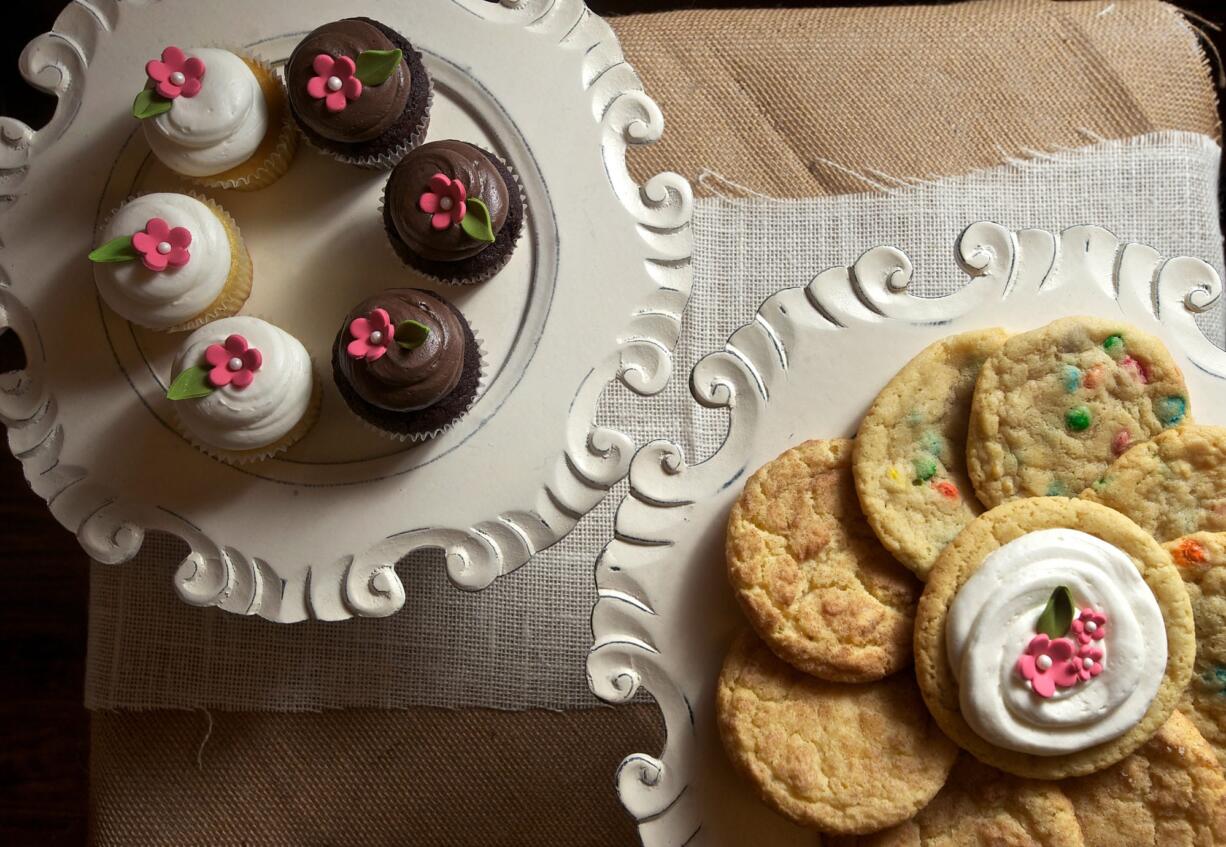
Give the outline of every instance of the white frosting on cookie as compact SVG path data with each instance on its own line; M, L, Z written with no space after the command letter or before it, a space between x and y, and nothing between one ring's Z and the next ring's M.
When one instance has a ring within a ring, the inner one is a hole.
M211 344L223 344L232 333L243 336L251 347L260 350L262 362L250 385L240 389L228 384L202 398L173 401L182 425L203 443L225 450L242 451L257 449L274 443L297 425L309 408L313 391L312 365L307 351L297 339L273 325L255 317L235 316L215 321L193 332L187 339L173 366L174 376L191 366L206 366L205 351Z
M192 234L187 264L159 272L151 271L140 261L94 264L95 281L102 299L123 318L146 327L164 330L202 314L221 294L229 275L232 257L227 231L215 213L203 203L185 194L156 193L138 197L121 207L106 224L99 236L98 244L142 231L151 218L162 218L171 228L184 227Z
M228 51L214 48L188 48L184 53L200 58L206 64L201 89L194 97L175 97L169 111L143 121L146 140L154 154L171 169L186 176L205 177L220 173L247 161L256 151L268 130L269 108L256 76L240 57Z
M1120 737L1143 718L1162 684L1167 658L1167 640L1163 617L1155 598L1131 559L1122 550L1094 536L1072 529L1047 529L1026 534L991 553L958 591L950 607L945 634L949 663L959 685L961 713L975 732L998 747L1044 756L1072 753ZM1108 616L1107 635L1095 644L1103 650L1102 671L1097 677L1057 691L1050 699L1038 696L1018 671L1018 662L1036 632L1036 624L1055 588L1068 586L1078 609L1090 606Z

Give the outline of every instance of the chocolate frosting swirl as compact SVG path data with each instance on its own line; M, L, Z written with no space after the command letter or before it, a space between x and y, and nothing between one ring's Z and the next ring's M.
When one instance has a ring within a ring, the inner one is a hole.
M311 97L307 90L308 81L316 75L312 66L315 59L321 53L335 57L346 56L356 61L359 54L368 50L393 50L397 47L384 33L368 22L357 19L346 19L324 25L309 33L295 48L287 64L285 73L290 104L298 118L321 136L338 142L353 143L375 139L392 127L404 111L409 100L412 79L408 63L402 60L387 80L376 86L364 85L360 97L348 102L343 110L333 113L326 108L324 100Z
M509 204L508 187L497 169L482 150L454 139L427 143L413 150L399 162L390 176L384 199L397 234L413 252L424 258L437 261L458 261L474 256L489 245L466 234L458 222L442 230L433 229L431 215L421 211L418 204L421 196L427 190L430 178L439 172L465 185L468 197L480 198L489 209L492 229L496 236L505 223Z
M392 411L414 411L434 405L448 395L456 386L462 374L465 358L465 334L459 319L449 304L433 292L416 289L390 289L361 302L346 315L337 352L337 366L359 397L375 406ZM429 328L430 332L422 345L410 351L392 340L384 355L373 361L353 358L345 349L352 337L347 327L355 318L367 316L377 307L387 310L393 327L407 320L415 320Z

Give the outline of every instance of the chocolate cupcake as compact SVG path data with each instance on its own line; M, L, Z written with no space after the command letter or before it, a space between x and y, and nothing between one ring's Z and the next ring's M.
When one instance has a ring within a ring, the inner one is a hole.
M378 431L400 440L427 440L449 429L474 404L483 366L478 341L461 311L432 291L407 289L389 289L358 304L347 315L332 348L334 382L350 409Z
M427 143L410 152L394 168L385 187L383 212L385 228L393 248L405 264L432 278L451 284L469 284L486 280L503 267L510 258L523 227L525 208L517 180L502 159L478 147L454 139Z
M432 96L430 79L420 55L402 35L370 18L350 18L323 25L310 33L296 46L284 70L292 115L305 136L314 146L344 162L370 168L390 168L425 136Z

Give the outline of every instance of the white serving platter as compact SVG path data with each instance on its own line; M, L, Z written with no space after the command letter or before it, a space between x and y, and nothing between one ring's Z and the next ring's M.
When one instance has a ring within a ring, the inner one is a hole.
M691 188L676 174L660 174L641 187L627 174L626 148L658 140L664 123L607 26L578 0L356 0L341 6L321 0L281 3L75 0L19 60L27 81L59 97L54 119L37 132L12 119L0 119L0 326L15 330L27 352L27 369L0 377L0 416L30 484L94 559L123 562L136 555L148 530L174 532L192 546L173 578L183 600L283 622L391 614L405 602L396 562L419 548L443 548L450 578L460 588L480 589L563 537L628 469L633 447L628 436L592 423L599 394L613 378L644 395L664 387L691 278ZM236 47L280 65L304 33L329 20L358 14L373 17L404 33L422 53L435 85L429 139L454 137L484 145L512 163L523 185L530 220L512 261L496 278L478 287L443 289L463 310L482 339L488 367L476 407L451 431L426 445L410 446L376 436L349 413L332 384L328 351L345 310L369 294L387 287L433 287L397 261L386 244L378 207L386 174L345 167L303 145L289 174L262 192L207 191L237 218L255 262L255 290L243 313L265 317L299 337L312 354L326 390L319 425L286 455L238 469L210 459L172 430L164 394L173 354L182 337L136 330L99 303L87 255L98 223L129 194L184 186L151 156L129 108L144 81L143 64L168 44Z
M631 462L630 491L617 510L616 535L595 566L599 596L592 615L594 643L588 662L589 685L596 695L615 704L649 693L663 712L667 731L664 752L629 755L617 771L617 788L646 845L815 844L816 836L770 811L732 771L722 751L714 719L715 682L728 644L743 622L727 584L723 553L725 519L747 476L786 449L809 438L852 436L871 401L898 369L930 342L951 334L992 326L1025 331L1066 315L1095 314L1120 318L1164 339L1181 366L1189 388L1192 414L1198 422L1226 424L1226 354L1203 337L1193 318L1220 297L1223 284L1210 266L1194 258L1165 259L1145 245L1122 243L1101 227L1075 227L1057 236L1042 230L1011 231L982 221L963 231L955 256L972 279L953 295L923 300L906 291L914 273L909 258L892 246L869 249L853 265L826 270L804 287L783 290L766 300L749 322L731 336L724 349L702 358L691 374L691 390L698 404L728 410L729 430L722 447L707 461L690 466L677 446L662 440L644 446Z

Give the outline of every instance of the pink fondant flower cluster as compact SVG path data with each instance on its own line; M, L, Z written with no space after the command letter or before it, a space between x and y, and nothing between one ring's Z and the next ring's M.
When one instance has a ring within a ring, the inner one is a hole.
M386 309L376 308L368 316L355 318L349 325L349 331L352 338L346 349L351 358L373 361L377 360L383 356L394 339L395 328Z
M467 213L466 199L467 195L466 187L460 180L451 178L440 172L429 178L428 189L419 197L419 207L421 211L431 215L431 226L437 230L443 230L463 220Z
M335 57L322 53L316 56L312 64L312 68L316 75L308 80L307 87L308 94L315 99L324 99L327 111L336 112L344 110L349 102L360 97L363 90L363 84L356 74L356 62L348 56Z
M190 231L183 227L171 227L164 219L154 217L148 220L144 230L136 233L132 237L132 247L141 254L141 261L150 271L159 272L166 270L168 266L178 267L186 264L190 258L188 247L191 243L192 237Z
M1057 688L1068 688L1102 674L1104 653L1098 642L1105 638L1107 627L1106 615L1087 606L1072 623L1066 636L1053 639L1044 633L1035 634L1017 664L1018 673L1029 682L1034 693L1043 698L1052 698Z
M242 335L232 334L221 344L210 344L205 352L206 362L212 366L207 375L208 381L217 389L229 384L238 389L244 389L253 382L255 372L259 370L262 364L262 355L258 349L251 347Z
M199 58L186 56L182 50L175 46L168 46L162 51L160 60L151 60L146 63L146 72L150 80L156 84L155 88L158 94L167 99L173 99L180 96L191 98L200 92L206 68L204 62Z

